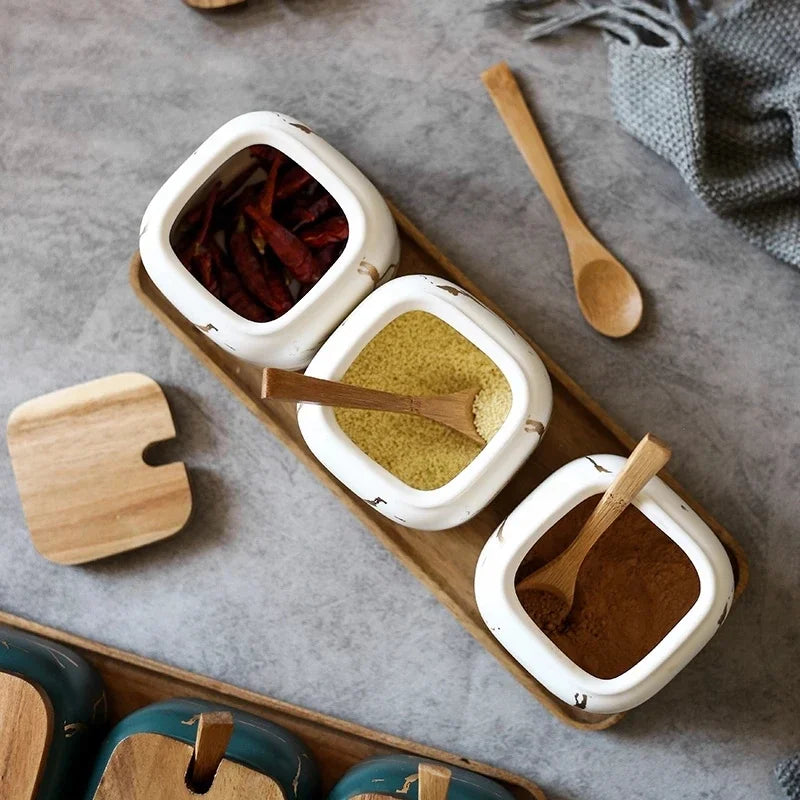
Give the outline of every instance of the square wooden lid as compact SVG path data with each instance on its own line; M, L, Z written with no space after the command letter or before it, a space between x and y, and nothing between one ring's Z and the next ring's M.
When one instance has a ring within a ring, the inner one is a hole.
M151 468L142 459L143 450L152 443L173 438L176 432L168 404L161 387L152 379L139 373L120 373L44 395L21 404L10 414L7 431L8 447L26 519L35 548L48 559L63 564L78 564L125 551L168 537L182 528L191 514L192 500L185 464L178 462Z

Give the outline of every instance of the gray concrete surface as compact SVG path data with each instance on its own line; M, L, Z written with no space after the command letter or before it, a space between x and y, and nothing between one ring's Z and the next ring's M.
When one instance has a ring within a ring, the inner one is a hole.
M182 435L170 451L189 464L195 483L196 515L187 531L162 544L83 568L62 568L42 560L30 545L6 453L0 457L0 502L3 514L1 608L304 705L523 772L555 797L606 800L621 798L757 798L774 796L770 773L776 758L800 746L798 615L800 439L797 316L800 274L751 247L694 201L672 168L618 130L609 112L603 43L587 33L531 47L514 24L477 13L482 3L333 0L257 1L232 13L203 15L174 0L117 3L0 1L0 258L2 286L0 413L39 393L130 368L148 373L165 386ZM127 285L127 266L145 204L190 150L225 120L251 109L281 109L307 121L367 171L413 219L634 435L652 429L673 443L675 475L736 534L751 555L752 585L719 635L667 689L609 733L581 734L556 723L452 618L137 302ZM614 343L592 333L578 316L558 226L505 132L477 76L482 69L503 57L519 70L572 194L590 225L635 272L647 296L647 317L640 333Z

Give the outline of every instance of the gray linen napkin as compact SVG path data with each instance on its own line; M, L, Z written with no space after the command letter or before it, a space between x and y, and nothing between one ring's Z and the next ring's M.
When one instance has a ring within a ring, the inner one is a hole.
M526 35L532 40L580 23L606 31L612 104L618 122L629 133L677 167L687 184L711 210L734 225L753 243L786 262L800 268L800 2L796 0L741 0L721 16L712 13L701 0L502 0L490 7L507 9L530 25Z
M779 785L784 791L787 800L800 800L800 754L798 754L779 762L775 770L776 779Z

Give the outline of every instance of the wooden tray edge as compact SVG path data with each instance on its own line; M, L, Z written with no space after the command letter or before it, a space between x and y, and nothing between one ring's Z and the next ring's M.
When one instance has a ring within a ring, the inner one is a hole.
M0 623L118 663L122 663L155 673L166 678L186 683L329 728L383 745L399 751L411 752L420 756L467 768L504 783L521 788L530 794L534 800L547 800L543 791L537 784L518 774L472 759L466 759L453 753L372 729L268 696L125 651L20 617L0 610Z

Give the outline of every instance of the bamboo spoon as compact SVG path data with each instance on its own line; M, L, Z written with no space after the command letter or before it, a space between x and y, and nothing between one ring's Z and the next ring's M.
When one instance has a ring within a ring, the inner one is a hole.
M209 788L225 755L229 741L233 732L234 724L233 715L229 712L206 712L199 715L193 755L187 774L187 782L196 793L205 793Z
M671 455L670 447L656 437L648 433L638 444L610 485L572 543L555 558L522 580L516 587L518 594L525 592L541 592L553 596L554 602L548 602L550 598L541 597L542 603L536 605L541 611L542 620L536 619L537 624L542 622L546 628L556 628L566 618L573 604L577 576L584 559L601 536L614 522L650 480L668 461Z
M452 774L451 770L442 765L420 762L418 766L418 800L447 800L448 789Z
M290 400L296 402L308 402L326 406L395 412L415 415L431 419L459 432L480 444L486 444L475 428L473 404L479 389L470 388L452 394L420 396L402 395L315 378L297 373L274 368L265 368L263 372L261 398L265 399Z
M631 274L591 233L575 211L559 178L546 146L511 70L505 62L500 62L482 73L481 77L502 119L559 220L568 248L579 307L588 323L599 332L607 336L617 338L631 333L640 323L643 305L641 293Z

